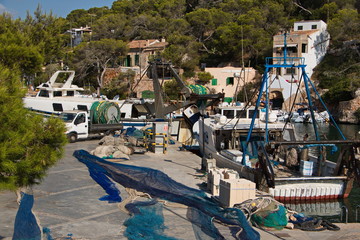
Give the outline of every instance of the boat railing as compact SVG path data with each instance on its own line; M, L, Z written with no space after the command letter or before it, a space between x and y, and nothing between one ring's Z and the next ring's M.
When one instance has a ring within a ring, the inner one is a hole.
M343 221L343 213L345 209L345 222L347 225L348 221L348 209L344 204L341 208L340 217L340 221Z
M301 66L305 64L305 58L303 57L266 57L266 65L276 66L281 67L294 67Z
M360 208L360 205L357 205L355 211L355 222L358 222L358 208Z

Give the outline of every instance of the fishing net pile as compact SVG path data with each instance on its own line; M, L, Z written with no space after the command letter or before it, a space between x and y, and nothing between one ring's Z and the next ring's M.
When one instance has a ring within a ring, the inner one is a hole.
M158 199L162 199L168 201L182 204L188 207L187 218L193 225L195 235L199 240L205 235L213 239L225 239L214 224L215 221L226 226L231 230L232 236L236 239L259 239L260 235L249 224L244 214L240 209L234 208L222 208L202 191L188 187L175 181L161 171L149 168L128 165L106 161L106 160L92 155L84 150L78 150L74 152L74 156L88 167L91 177L105 190L108 195L102 198L103 200L112 201L121 201L120 192L116 187L113 181L118 183L124 187L148 194L156 200L135 202L125 205L133 216L124 224L129 227L125 234L130 239L174 239L163 234L164 224L158 208ZM145 222L151 225L144 228L143 223Z

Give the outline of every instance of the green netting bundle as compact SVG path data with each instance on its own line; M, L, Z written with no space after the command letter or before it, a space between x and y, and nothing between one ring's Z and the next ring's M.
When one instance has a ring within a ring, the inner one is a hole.
M287 225L288 221L287 214L285 207L274 202L273 202L266 207L252 215L251 220L251 221L259 226L263 226L268 227L275 228L280 230Z
M117 103L106 101L98 101L93 103L90 110L91 114L92 123L96 124L100 124L117 123L120 121L120 109Z
M207 94L207 90L206 87L205 87L202 85L197 84L195 85L189 85L189 87L192 91L192 92L200 95L201 94Z

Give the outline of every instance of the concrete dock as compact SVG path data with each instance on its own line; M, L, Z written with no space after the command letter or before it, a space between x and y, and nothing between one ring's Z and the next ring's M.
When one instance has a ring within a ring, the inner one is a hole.
M39 219L42 227L48 227L51 231L51 236L55 239L93 239L100 240L127 239L123 234L125 229L124 222L130 216L125 212L121 211L117 203L108 203L97 199L105 195L104 191L89 175L88 168L71 155L76 150L82 149L90 151L97 146L99 140L92 140L68 144L63 158L53 167L49 170L48 175L40 185L34 186L35 205L33 210ZM133 165L148 167L160 170L175 180L190 187L199 189L204 179L199 171L201 159L189 151L179 151L178 145L169 145L167 154L159 154L149 153L132 155L130 160L122 163ZM286 229L279 231L266 232L259 229L255 229L261 234L261 239L299 239L303 240L312 239L360 239L360 224L337 224L342 230L335 232L330 231L314 232L308 232L297 230L290 230ZM166 235L180 239L196 239L192 225L186 218L186 208L165 205L163 213L165 219ZM0 192L0 239L11 239L13 234L14 221L18 208L14 192ZM217 225L227 239L233 239L225 227ZM126 199L128 195L122 186L117 185L121 193L121 198Z

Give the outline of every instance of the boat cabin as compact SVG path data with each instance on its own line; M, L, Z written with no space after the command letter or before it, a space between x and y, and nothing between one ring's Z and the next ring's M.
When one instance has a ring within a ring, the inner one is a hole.
M52 76L46 83L43 83L36 88L40 91L37 93L37 97L53 98L56 97L73 97L81 94L80 92L84 91L84 89L75 85L72 84L75 75L75 71L56 71Z

